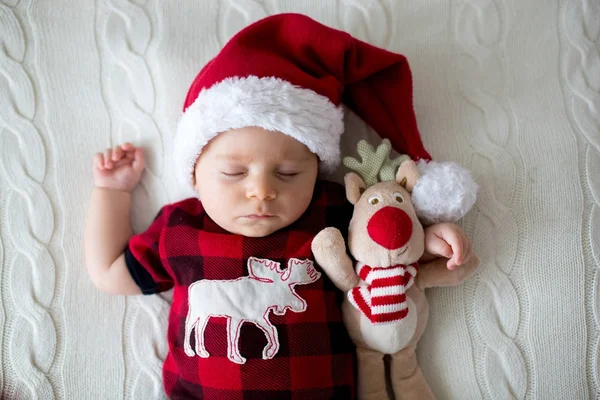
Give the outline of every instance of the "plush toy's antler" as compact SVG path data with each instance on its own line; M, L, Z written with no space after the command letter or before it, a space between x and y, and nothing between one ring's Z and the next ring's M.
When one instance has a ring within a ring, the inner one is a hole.
M393 159L387 158L381 168L379 173L380 181L390 181L395 180L397 169L404 161L412 159L407 155L401 155ZM389 148L387 156L389 156L392 148L389 140L385 139L380 146L380 147L385 145Z
M385 181L394 180L397 167L404 161L410 157L405 154L394 159L388 159L392 148L389 139L384 139L380 145L376 149L364 140L359 141L357 145L357 151L362 160L362 163L353 157L345 157L343 162L346 167L359 173L367 186L375 185L378 181L378 175L380 181Z

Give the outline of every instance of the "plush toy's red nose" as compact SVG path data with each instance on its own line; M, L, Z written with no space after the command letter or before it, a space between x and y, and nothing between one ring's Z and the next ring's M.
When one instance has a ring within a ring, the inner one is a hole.
M375 242L384 247L391 250L397 249L405 245L412 235L412 221L406 212L398 208L389 206L383 208L375 213L368 222L367 230L369 235Z

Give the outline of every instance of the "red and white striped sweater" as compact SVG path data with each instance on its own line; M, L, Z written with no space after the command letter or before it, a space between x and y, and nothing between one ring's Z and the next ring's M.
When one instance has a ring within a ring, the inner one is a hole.
M352 288L348 293L348 298L351 303L375 324L391 322L401 320L407 316L408 312L408 306L406 300L406 291L413 285L418 269L418 264L414 263L407 266L400 264L388 267L372 267L359 263L357 266L358 273L361 279L368 284Z

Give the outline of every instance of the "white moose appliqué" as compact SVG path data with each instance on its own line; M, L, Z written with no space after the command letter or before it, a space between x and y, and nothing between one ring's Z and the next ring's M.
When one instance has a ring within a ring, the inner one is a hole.
M189 309L185 325L184 349L186 354L191 357L197 355L206 359L210 356L205 347L204 340L204 330L211 317L227 317L228 359L242 365L247 361L239 352L239 336L241 327L244 322L253 323L265 333L268 342L263 351L262 359L271 359L276 355L279 349L278 331L269 320L269 310L278 315L284 315L288 309L297 313L305 312L307 306L306 301L295 292L295 286L309 284L318 280L321 275L314 267L313 262L309 260L289 259L287 269L282 271L278 262L250 257L248 261L249 276L230 280L199 280L190 285L188 295ZM195 352L190 346L190 336L195 326Z

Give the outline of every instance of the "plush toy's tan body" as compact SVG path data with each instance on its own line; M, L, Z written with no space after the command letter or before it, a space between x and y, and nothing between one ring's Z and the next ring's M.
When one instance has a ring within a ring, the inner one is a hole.
M423 290L429 287L457 285L472 273L479 263L475 255L469 263L451 271L446 268L446 260L440 259L419 266L413 283L406 291L406 304L409 310L407 316L397 321L382 323L373 323L346 298L343 305L344 322L357 348L358 368L358 399L387 399L384 354L391 354L391 384L396 399L430 399L434 397L418 366L415 352L417 344L424 331L429 316L429 306ZM394 180L377 183L367 188L362 178L354 173L347 174L345 180L347 198L355 207L348 234L348 247L358 266L363 264L380 267L388 267L400 264L407 265L417 262L424 253L424 230L416 215L409 193L420 177L415 162L405 161L400 166ZM312 248L316 261L339 289L347 294L352 288L366 284L359 277L350 257L346 254L346 245L340 232L334 228L326 228L315 237ZM399 213L398 209L406 213L412 223L408 241L397 248L392 244L381 245L381 232L377 241L373 239L373 229L384 229L385 235L397 235L397 231L407 226L400 226L393 221L385 222L383 227L374 226L372 218L378 213L393 211Z

